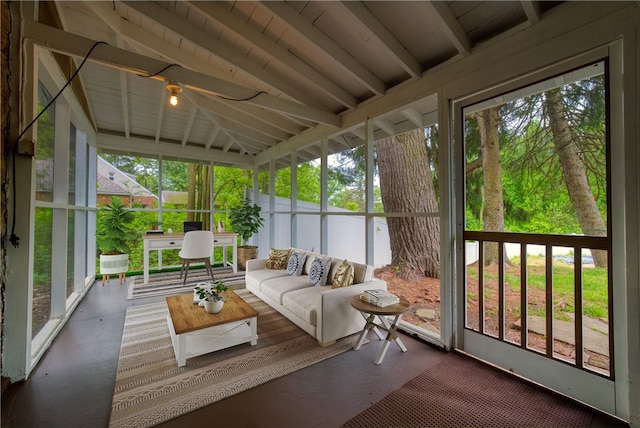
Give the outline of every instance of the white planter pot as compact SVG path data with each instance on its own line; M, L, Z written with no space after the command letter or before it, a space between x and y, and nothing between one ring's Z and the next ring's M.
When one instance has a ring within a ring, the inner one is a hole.
M220 300L218 301L206 301L204 302L204 306L205 310L209 313L217 313L221 311L223 307L224 303L224 300Z
M104 275L107 274L111 274L126 273L128 269L128 264L129 256L128 254L106 255L100 254L100 273Z

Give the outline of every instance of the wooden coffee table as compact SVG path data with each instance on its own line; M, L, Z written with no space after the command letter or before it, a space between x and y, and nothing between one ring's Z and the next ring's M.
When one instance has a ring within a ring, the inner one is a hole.
M207 313L205 309L194 302L194 294L190 293L167 297L166 300L169 311L167 319L176 359L180 368L186 364L186 359L212 352L240 344L250 342L252 346L257 345L257 311L244 301L232 289L224 292L225 302L222 311L216 314Z

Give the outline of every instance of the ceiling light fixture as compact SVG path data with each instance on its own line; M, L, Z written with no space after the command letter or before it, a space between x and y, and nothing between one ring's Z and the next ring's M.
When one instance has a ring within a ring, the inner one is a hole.
M182 88L178 85L174 83L168 83L166 86L167 90L170 91L170 96L169 101L172 106L176 106L178 103L178 94L182 92Z

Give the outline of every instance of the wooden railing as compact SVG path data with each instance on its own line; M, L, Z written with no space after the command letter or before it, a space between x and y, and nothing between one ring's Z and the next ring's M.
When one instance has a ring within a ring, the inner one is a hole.
M495 232L465 231L464 236L465 242L473 241L478 243L478 333L509 343L513 343L505 340L505 244L516 244L520 246L520 317L521 321L519 346L524 349L531 350L528 346L529 329L527 312L528 306L528 285L527 270L528 262L527 245L537 245L545 247L545 300L546 344L544 352L546 357L562 361L585 370L584 353L583 293L583 252L598 250L606 252L608 263L611 267L610 239L606 237L591 236L530 234ZM553 251L554 247L572 248L574 269L574 311L575 357L574 361L558 358L554 353L554 294ZM485 333L485 264L481 261L485 260L484 248L487 243L497 244L498 266L498 327L497 336ZM612 291L611 271L609 268L607 277L608 309L608 329L609 367L604 375L613 378L612 365L613 358ZM465 312L465 327L469 325Z

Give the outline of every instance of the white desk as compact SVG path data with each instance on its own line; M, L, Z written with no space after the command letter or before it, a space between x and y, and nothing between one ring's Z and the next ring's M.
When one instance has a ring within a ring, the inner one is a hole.
M150 251L159 250L158 264L158 268L162 270L162 263L161 250L166 249L181 249L184 237L184 233L158 234L143 235L144 251L144 284L148 283L149 277L149 255ZM224 251L223 260L223 264L232 266L233 272L237 272L237 233L227 232L221 233L214 233L214 247L223 247ZM232 263L228 263L227 258L227 247L233 247L233 256Z

